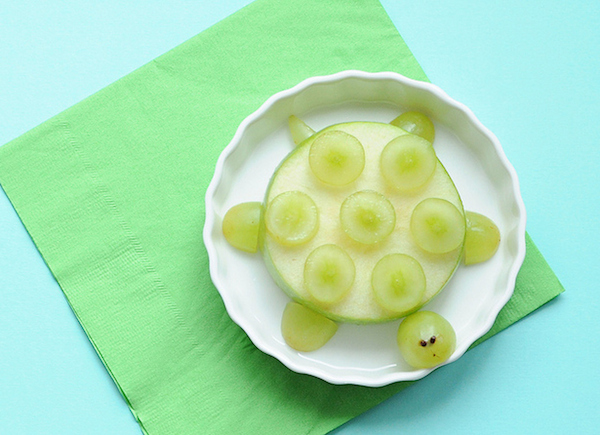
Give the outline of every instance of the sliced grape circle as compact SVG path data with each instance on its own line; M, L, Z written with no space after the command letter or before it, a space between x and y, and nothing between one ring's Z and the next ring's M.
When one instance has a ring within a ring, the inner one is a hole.
M371 280L373 290L376 302L384 308L397 312L406 312L414 309L419 305L423 298L426 287L426 278L422 267L418 261L412 257L404 254L397 253L384 256L376 265L372 273Z
M392 121L390 123L410 133L421 137L427 140L428 142L433 143L435 136L435 127L431 120L423 113L415 111L409 111L400 115Z
M403 135L394 139L387 144L381 153L380 164L382 174L387 183L393 187L403 191L416 189L426 184L431 178L435 170L437 163L437 158L434 150L430 142L418 136L410 135Z
M501 238L499 230L495 223L487 217L481 214L467 210L466 215L466 228L465 251L464 261L465 265L469 265L484 262L491 258L497 252Z
M373 244L381 242L389 236L395 228L396 220L396 214L393 205L385 196L378 192L370 190L365 190L354 193L345 199L340 209L340 222L343 229L349 237L358 242L365 244Z
M297 245L305 243L312 239L317 233L319 225L318 209L311 197L304 193L299 191L288 191L282 193L273 199L266 209L265 216L265 223L267 231L282 245Z
M410 229L413 239L419 247L428 252L435 254L441 254L449 252L459 247L464 242L465 236L465 219L462 213L453 204L446 200L439 198L429 198L420 202L414 209L411 218L410 225Z
M355 275L355 266L353 261L349 255L343 249L336 245L332 244L326 244L315 249L307 258L304 270L304 275L305 287L313 298L324 304L330 304L335 303L344 298L350 289L354 281Z
M315 139L311 146L309 154L309 162L311 170L318 179L324 183L337 186L347 185L357 179L363 171L365 164L365 152L362 144L357 138L347 133L336 130L323 133Z
M230 245L243 251L253 253L257 252L260 219L262 206L261 202L248 202L235 205L227 211L223 219L222 227L223 235Z
M300 304L295 302L289 302L286 306L282 315L281 328L281 332L284 339L289 346L294 349L303 352L308 352L316 350L320 348L328 342L337 332L338 326L335 322L320 314L315 312Z
M446 361L453 353L456 347L456 335L452 326L445 318L438 314L430 311L420 311L406 317L400 324L397 335L397 343L403 358L410 365L415 368L430 368L438 365Z

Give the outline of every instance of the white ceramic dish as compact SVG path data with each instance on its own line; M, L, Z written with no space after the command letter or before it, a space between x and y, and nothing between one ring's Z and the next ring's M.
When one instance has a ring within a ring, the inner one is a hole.
M393 382L419 379L432 371L411 369L402 359L396 345L396 332L400 321L377 325L341 324L337 334L322 349L309 353L297 352L287 346L280 333L281 314L289 298L276 286L266 270L261 255L240 252L228 245L221 232L222 217L231 206L245 201L262 201L271 175L280 162L294 147L287 125L288 115L295 114L317 131L331 124L348 121L371 121L388 122L405 110L420 110L431 117L436 127L435 147L438 156L455 182L463 200L465 209L484 213L496 222L502 234L502 242L496 255L486 263L467 267L461 265L448 285L425 309L440 313L450 321L457 333L457 349L447 363L455 361L480 337L490 329L498 313L512 295L517 273L525 256L525 212L515 171L505 156L497 139L479 122L468 108L452 99L435 85L412 80L395 73L368 73L357 71L346 71L334 75L309 78L291 89L273 95L260 108L241 123L233 139L219 158L213 179L206 193L206 219L203 238L209 255L211 277L223 299L230 317L241 326L258 348L278 359L293 371L313 375L334 384L355 384L367 386L382 386Z

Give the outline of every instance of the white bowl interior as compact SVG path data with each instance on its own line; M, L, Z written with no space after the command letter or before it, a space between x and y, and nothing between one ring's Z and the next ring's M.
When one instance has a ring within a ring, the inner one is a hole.
M462 355L473 342L488 331L500 310L512 295L515 279L525 254L525 211L520 195L515 171L507 160L498 141L474 116L471 111L431 84L413 81L395 73L370 73L347 71L335 75L308 79L297 86L272 97L241 124L234 138L219 159L214 176L206 196L205 243L209 254L212 279L223 298L230 317L242 327L257 347L278 359L292 370L317 376L329 382L379 386L398 381L419 379L432 370L413 370L403 361L395 344L395 337L399 321L378 325L360 325L342 324L334 338L321 349L310 353L301 353L287 347L280 334L281 315L288 298L272 281L259 254L251 255L236 250L228 245L221 233L222 217L231 206L246 201L262 201L270 177L280 162L294 147L287 125L289 114L297 115L316 131L335 123L353 121L371 121L388 122L405 110L420 110L431 118L436 128L435 148L438 156L452 177L462 197L465 209L480 212L495 221L501 231L502 241L498 253L486 263L467 267L461 265L447 287L425 308L440 313L451 322L457 332L457 350L448 362L452 362Z

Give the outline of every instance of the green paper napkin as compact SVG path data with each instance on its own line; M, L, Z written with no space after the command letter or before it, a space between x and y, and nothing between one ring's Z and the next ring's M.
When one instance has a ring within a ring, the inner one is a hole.
M207 256L202 241L204 195L218 156L233 136L238 124L268 97L309 77L351 69L370 71L392 70L423 81L427 79L377 0L341 0L319 1L259 0L235 14L10 143L0 148L0 181L79 320L144 431L149 434L252 433L325 433L406 387L401 383L382 388L331 385L310 376L296 374L255 348L241 329L230 320L209 277ZM501 330L562 292L562 287L529 239L527 258L518 279L516 292L488 336Z

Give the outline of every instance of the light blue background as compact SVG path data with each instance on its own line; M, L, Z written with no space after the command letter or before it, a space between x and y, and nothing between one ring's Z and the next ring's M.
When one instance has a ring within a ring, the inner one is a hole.
M336 430L334 434L498 434L517 433L596 434L600 429L599 271L600 105L600 4L596 1L522 1L484 2L460 0L381 1L431 80L467 106L498 136L519 175L528 215L528 231L568 291L546 306L475 349L455 363L441 369L377 407ZM8 2L0 0L0 144L7 142L170 49L247 4L248 0L208 1L31 1ZM141 434L140 430L76 320L65 299L6 198L0 190L0 434Z

